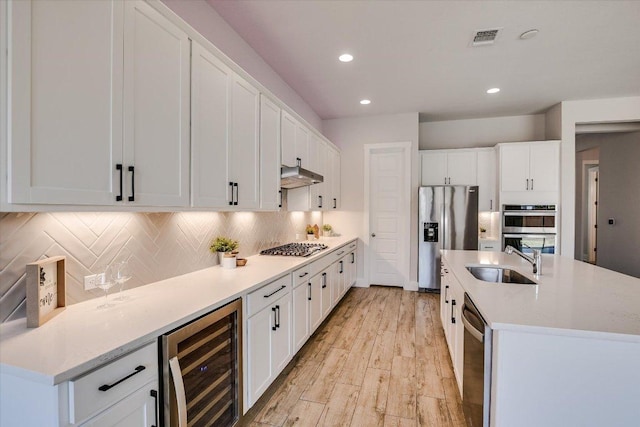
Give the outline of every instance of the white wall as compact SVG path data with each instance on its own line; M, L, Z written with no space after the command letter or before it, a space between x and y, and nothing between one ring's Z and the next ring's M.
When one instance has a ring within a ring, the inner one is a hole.
M320 132L322 132L322 122L320 118L313 110L251 47L216 11L203 0L160 0L174 12L212 43L238 65L275 95Z
M428 122L420 123L419 150L432 149L464 148L481 147L490 147L500 142L515 142L545 140L545 114L514 116L446 121Z
M548 134L561 134L561 221L560 225L561 245L561 255L574 258L575 231L574 227L575 211L575 193L576 189L575 174L575 131L576 123L621 122L640 121L640 97L627 97L623 98L615 98L575 101L565 101L561 103L560 122L553 128L547 126ZM554 115L558 115L556 110Z
M324 215L324 222L332 224L338 233L356 233L363 242L368 242L368 230L364 230L365 219L368 214L368 208L364 204L364 145L375 143L412 142L412 174L411 203L407 208L411 214L411 240L410 279L417 290L417 191L419 179L419 162L418 149L419 125L417 113L327 120L323 121L324 134L341 149L341 212L329 212ZM363 273L363 245L359 245L358 271ZM359 273L359 278L364 276Z

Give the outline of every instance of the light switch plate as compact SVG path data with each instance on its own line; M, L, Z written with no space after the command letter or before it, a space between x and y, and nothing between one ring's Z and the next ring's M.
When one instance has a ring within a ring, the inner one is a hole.
M84 276L84 290L88 290L95 289L96 287L96 279L97 275L96 274L92 275Z

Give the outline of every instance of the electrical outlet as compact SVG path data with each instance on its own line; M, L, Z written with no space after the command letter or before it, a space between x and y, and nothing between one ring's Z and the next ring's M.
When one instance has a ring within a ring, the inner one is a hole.
M93 275L84 276L84 290L89 290L97 288L96 283L96 279L98 275L97 274L93 274Z

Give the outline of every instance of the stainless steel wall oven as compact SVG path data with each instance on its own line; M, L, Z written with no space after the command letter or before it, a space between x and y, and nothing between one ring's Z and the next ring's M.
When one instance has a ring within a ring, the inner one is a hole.
M525 253L532 253L533 248L539 250L543 253L556 253L557 221L557 213L555 205L503 205L502 224L502 249L509 245Z
M163 415L164 419L162 425L182 427L193 426L235 426L242 415L242 306L241 300L237 299L220 308L162 336Z

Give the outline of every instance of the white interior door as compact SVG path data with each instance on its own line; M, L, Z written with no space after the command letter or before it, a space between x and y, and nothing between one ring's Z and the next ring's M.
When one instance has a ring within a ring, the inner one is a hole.
M378 149L374 148L369 151L369 245L368 268L370 284L397 286L403 287L408 282L409 264L408 260L409 254L410 182L407 174L410 173L410 165L407 159L408 147L397 144L389 144Z

